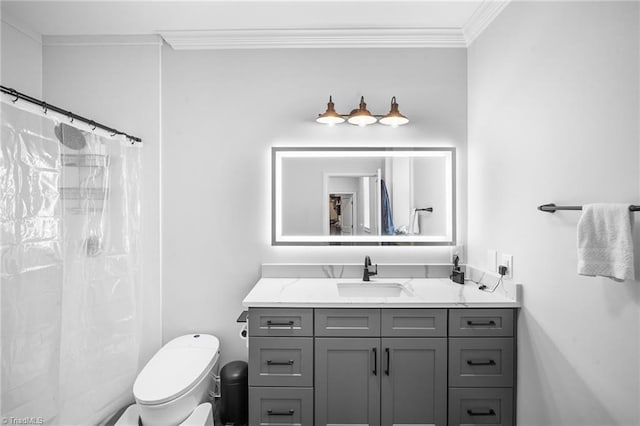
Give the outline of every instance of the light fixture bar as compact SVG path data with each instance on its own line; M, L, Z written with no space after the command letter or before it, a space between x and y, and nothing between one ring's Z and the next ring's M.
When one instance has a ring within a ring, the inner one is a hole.
M316 119L317 123L332 125L343 123L345 120L351 124L363 127L378 122L381 124L396 127L409 123L409 119L399 112L399 106L394 95L391 100L391 108L388 114L385 115L371 114L362 95L358 108L354 109L348 114L340 114L335 111L334 104L332 100L332 96L330 96L326 111L318 115Z

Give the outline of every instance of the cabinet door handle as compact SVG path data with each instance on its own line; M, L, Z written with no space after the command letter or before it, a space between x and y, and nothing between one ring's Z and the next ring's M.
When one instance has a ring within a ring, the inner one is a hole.
M486 409L483 411L476 411L473 409L468 409L467 411L468 415L473 416L491 416L495 415L495 411L492 409Z
M374 359L373 364L373 372L372 370L373 375L377 375L377 348L373 347L372 350Z
M468 320L467 323L468 326L495 326L496 324L497 323L493 320L485 321L478 321Z
M282 326L287 326L293 328L294 322L295 321L291 320L284 322L278 322L270 320L267 320L267 327Z
M268 415L277 416L293 416L293 415L295 411L294 409L290 409L287 411L275 411L271 409L268 409L267 412Z
M266 361L267 365L292 365L294 364L294 360L282 361L276 361L268 360Z
M386 360L386 364L385 375L389 376L390 372L390 350L389 348L385 348Z
M497 365L495 361L491 359L483 359L475 360L471 359L466 361L468 365L475 366L493 365Z

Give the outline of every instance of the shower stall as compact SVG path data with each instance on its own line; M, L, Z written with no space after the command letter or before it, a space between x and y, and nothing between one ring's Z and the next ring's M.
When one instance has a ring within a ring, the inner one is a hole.
M141 273L140 219L141 215L141 144L132 142L124 136L101 131L97 127L32 104L3 94L1 106L0 193L1 353L1 381L0 418L43 424L99 424L118 408L132 399L131 388L137 371L140 340L139 302Z

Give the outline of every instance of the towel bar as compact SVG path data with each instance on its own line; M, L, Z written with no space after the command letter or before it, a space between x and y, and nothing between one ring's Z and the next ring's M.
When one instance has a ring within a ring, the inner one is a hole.
M553 213L559 210L582 210L582 206L558 206L552 203L549 203L538 206L538 210L546 212ZM630 205L629 210L633 212L640 211L640 205Z

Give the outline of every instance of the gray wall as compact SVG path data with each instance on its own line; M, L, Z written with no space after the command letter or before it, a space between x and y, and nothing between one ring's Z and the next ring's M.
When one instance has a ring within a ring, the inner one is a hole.
M374 262L441 262L449 260L449 249L445 247L271 247L270 242L270 147L274 145L344 146L353 145L377 146L386 145L457 146L461 170L459 200L466 200L466 50L459 49L284 49L221 51L174 51L166 47L163 52L163 226L163 305L164 341L184 332L198 330L212 332L222 339L223 361L246 358L244 342L238 339L235 319L242 309L241 301L260 276L260 264L264 262L361 262L365 254L370 254ZM326 108L329 95L333 95L338 112L347 112L356 106L363 94L372 113L387 113L391 97L396 95L402 112L412 120L410 125L394 129L379 125L362 128L346 124L330 127L317 124L314 118ZM466 210L463 206L458 221L462 243L465 239Z
M513 254L515 279L524 284L524 307L520 316L519 331L518 425L638 425L639 389L640 286L638 282L617 283L607 279L577 276L576 231L579 212L541 213L535 207L547 203L640 202L639 131L640 101L639 70L639 14L637 2L512 2L469 49L469 258L471 263L484 266L488 248Z

